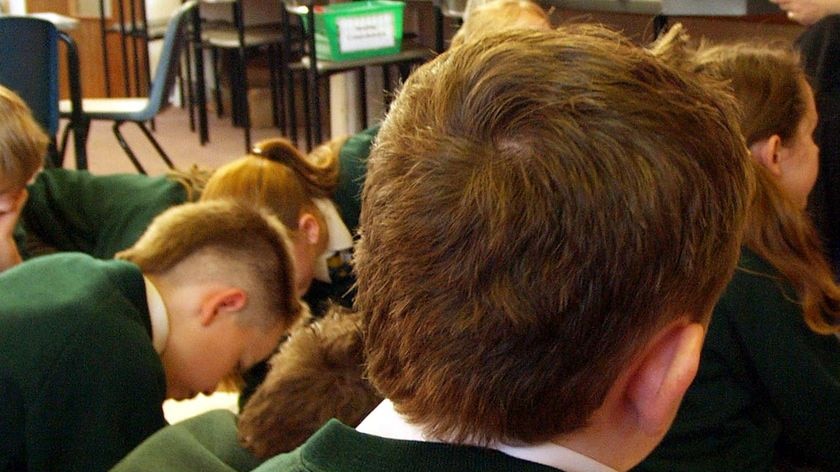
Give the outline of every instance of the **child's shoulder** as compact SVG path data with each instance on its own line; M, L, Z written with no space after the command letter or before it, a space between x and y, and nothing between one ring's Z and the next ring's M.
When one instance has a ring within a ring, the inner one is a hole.
M4 294L3 300L0 305L21 304L21 310L27 306L38 307L56 307L104 303L114 296L134 300L145 296L144 282L139 268L130 262L118 260L100 260L84 253L64 252L37 257L26 261L0 274L0 285Z

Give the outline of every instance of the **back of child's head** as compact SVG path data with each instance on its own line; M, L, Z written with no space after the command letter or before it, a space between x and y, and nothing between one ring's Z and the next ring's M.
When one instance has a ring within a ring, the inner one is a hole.
M757 191L749 214L744 244L775 267L795 287L805 320L813 331L820 333L840 332L840 287L836 284L830 267L823 255L822 243L810 219L785 192L774 175L757 164ZM703 44L696 52L694 60L696 70L727 83L741 108L741 128L750 147L777 134L784 144L793 140L807 111L807 81L796 54L787 47L750 43L731 44Z
M337 185L337 158L332 160L321 158L316 162L309 159L299 151L287 140L280 138L274 138L257 143L253 152L218 168L209 179L203 191L201 201L223 198L231 198L253 205L265 207L275 213L288 228L297 228L300 213L305 209L312 209L314 198L328 198Z
M551 29L550 17L540 5L530 0L492 0L485 3L468 4L463 23L451 40L452 47L462 44L466 40L478 37L483 34L490 34L495 33L503 29L514 28Z
M127 260L137 265L143 273L169 277L177 283L223 283L235 285L248 291L248 307L243 322L273 326L280 322L290 327L299 317L302 309L294 289L294 271L284 227L275 217L262 210L230 200L211 201L183 204L169 209L155 218L147 230L132 247L117 254L117 258Z
M0 85L0 193L13 189L23 188L43 164L43 160L49 143L48 137L33 117L29 108L19 96L7 88Z
M360 242L356 249L357 307L364 315L368 374L375 387L394 403L398 411L433 437L479 444L491 442L535 443L584 427L620 373L657 330L685 315L704 323L737 261L745 214L754 182L732 102L721 86L694 73L669 66L616 33L592 26L570 26L553 31L509 30L451 49L409 76L382 126L369 161L361 211Z
M807 80L795 53L788 48L750 43L701 45L695 55L696 70L713 77L726 81L734 94L742 111L741 127L748 146L776 134L784 141L793 137L806 109L806 97L804 88Z
M237 427L241 443L259 457L266 458L295 449L332 417L349 426L356 426L382 401L382 397L376 392L364 376L364 344L360 328L360 316L338 307L334 307L324 318L308 325L296 327L271 360L271 369L263 382L241 411Z

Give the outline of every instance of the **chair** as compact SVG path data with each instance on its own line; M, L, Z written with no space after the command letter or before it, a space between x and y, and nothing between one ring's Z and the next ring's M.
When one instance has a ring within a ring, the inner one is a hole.
M461 27L463 23L464 14L467 8L468 0L433 0L433 6L435 45L435 51L439 53L443 52L446 48L444 37L444 23L445 19L450 21L455 30Z
M95 98L82 100L83 119L86 123L92 120L114 121L112 129L120 145L139 172L146 174L145 170L128 144L120 130L123 123L132 122L136 124L154 147L161 158L170 169L174 167L172 161L145 125L144 122L151 120L160 112L169 106L169 97L174 85L180 63L180 56L186 42L186 35L189 18L194 18L197 2L192 0L183 4L169 20L164 37L162 49L156 72L151 84L148 97L138 98ZM61 115L72 119L70 105L67 101L60 101Z
M250 0L201 0L202 32L202 42L212 53L215 84L215 99L217 114L221 117L223 110L219 80L218 50L230 52L229 76L233 122L243 128L246 152L251 150L251 133L250 110L248 93L249 85L247 62L249 52L258 51L267 53L270 73L270 87L273 104L277 104L280 95L279 88L279 71L281 66L278 62L281 45L288 40L288 30L281 27L280 14L281 6L273 0L266 1ZM273 106L274 124L284 128L285 124Z
M403 80L408 74L408 66L426 61L433 57L435 52L429 48L412 44L404 39L401 51L393 54L375 56L361 59L342 61L330 61L318 59L316 52L314 5L311 0L304 4L298 3L294 0L284 0L286 7L284 23L288 27L295 18L299 18L305 23L303 28L305 55L300 63L288 65L285 81L289 83L287 89L293 94L291 74L293 70L304 70L306 74L306 84L305 113L307 117L306 138L308 150L322 141L322 131L321 102L319 80L334 74L356 70L360 71L360 82L359 89L361 108L361 121L366 127L367 117L365 83L365 68L369 66L377 66L382 68L386 88L390 81L389 66L398 66Z
M50 144L47 165L62 167L66 140L58 147L56 140L59 124L59 41L65 42L68 70L68 79L71 99L67 101L67 116L73 117L76 123L83 123L81 116L81 89L78 54L75 43L69 35L58 30L53 23L44 19L26 16L0 16L0 83L14 91L28 104L34 116L50 137ZM84 128L78 128L74 134L74 140L77 169L87 169Z
M123 96L148 96L151 79L151 64L153 60L150 53L150 47L153 42L162 40L171 14L182 4L182 0L119 0L115 2L117 21L109 26L104 1L99 0L99 26L101 41L103 74L107 78L104 82L106 97L112 97L109 35L115 33L119 36L118 47L122 76ZM181 97L185 97L189 112L190 131L198 131L199 143L204 144L209 141L209 134L203 94L199 96L192 87L184 88L184 83L192 84L191 68L186 68L186 77L179 75L179 91ZM150 121L151 129L155 129L154 121ZM196 68L202 58L196 58ZM188 53L185 61L190 62Z

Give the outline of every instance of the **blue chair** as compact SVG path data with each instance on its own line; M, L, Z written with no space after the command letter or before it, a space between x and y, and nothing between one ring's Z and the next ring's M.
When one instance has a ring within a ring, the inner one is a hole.
M122 148L138 171L145 174L145 170L123 136L120 128L124 122L133 122L138 126L156 150L161 158L169 168L174 168L172 161L148 129L144 123L153 119L159 113L169 106L169 98L174 85L180 63L180 57L186 43L189 20L193 19L193 25L198 24L195 15L197 2L192 0L183 4L168 21L161 53L156 72L151 84L148 97L120 98L95 98L82 100L83 119L86 123L92 120L100 120L113 121L112 130ZM61 100L60 105L61 116L72 119L72 105L67 101Z
M69 35L58 30L54 24L44 19L25 16L0 16L0 83L14 91L27 103L36 119L51 138L47 165L62 167L66 139L58 146L56 140L59 124L59 40L66 44L69 83L71 99L67 101L67 116L75 119L77 123L83 123L81 112L81 90L78 55L75 43ZM87 162L85 148L85 127L77 127L74 135L77 169L87 169Z

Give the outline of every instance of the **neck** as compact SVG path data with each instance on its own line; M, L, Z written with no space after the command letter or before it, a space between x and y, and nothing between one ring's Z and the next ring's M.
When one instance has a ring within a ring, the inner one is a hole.
M588 457L617 471L626 471L631 469L644 459L653 449L658 442L658 438L654 438L639 430L635 423L623 416L607 415L604 411L604 405L591 416L587 425L570 433L559 436L550 442L576 451Z

